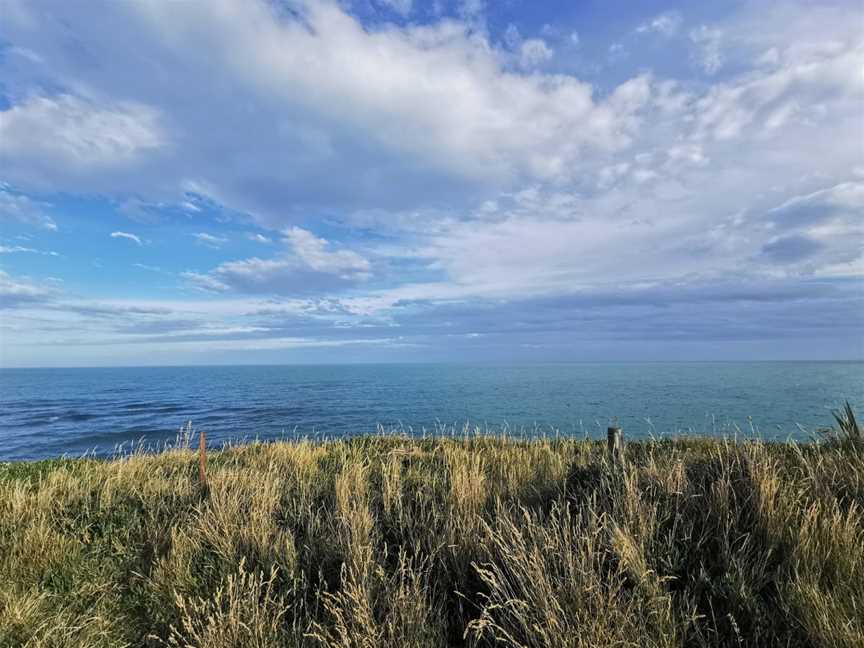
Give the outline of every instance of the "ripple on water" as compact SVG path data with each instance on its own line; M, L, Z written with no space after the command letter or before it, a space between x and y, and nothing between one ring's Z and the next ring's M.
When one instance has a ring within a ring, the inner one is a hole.
M83 422L92 420L100 417L99 414L74 411L70 411L60 416L58 420L72 422Z

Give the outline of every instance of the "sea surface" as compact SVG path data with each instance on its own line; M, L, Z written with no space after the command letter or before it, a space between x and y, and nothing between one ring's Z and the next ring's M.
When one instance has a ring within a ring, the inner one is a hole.
M191 420L195 429L205 429L210 445L254 439L338 437L373 433L381 429L417 435L463 433L464 426L513 435L548 435L603 436L610 422L624 427L626 437L693 435L809 439L819 427L831 424L831 411L847 399L864 414L864 363L801 362L753 363L584 363L506 366L445 364L411 365L271 366L65 369L0 369L0 461L92 454L105 456L138 443L153 447L176 440L179 427Z

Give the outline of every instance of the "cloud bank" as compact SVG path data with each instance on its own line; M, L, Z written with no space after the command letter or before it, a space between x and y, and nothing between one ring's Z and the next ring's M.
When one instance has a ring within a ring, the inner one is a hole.
M478 350L498 339L488 357L506 356L506 344L570 349L569 358L590 352L590 340L678 340L834 339L858 354L862 338L845 324L826 334L824 320L857 322L862 272L864 40L854 24L852 3L746 5L710 21L681 8L635 19L617 43L630 56L597 62L609 82L588 81L574 69L587 44L570 28L532 33L512 25L495 34L478 8L421 20L414 2L381 2L374 22L328 1L173 3L143 1L92 6L4 0L0 60L7 106L0 110L0 215L4 221L63 233L63 222L43 195L102 196L141 221L201 218L203 206L217 208L244 228L236 235L199 220L185 238L210 254L173 273L176 293L166 307L191 337L201 322L186 311L205 312L210 304L253 300L258 305L247 313L219 313L224 322L209 339L293 339L298 329L313 340L369 339L370 330L395 345L393 330L432 358L462 335ZM25 338L23 323L46 315L31 306L45 283L6 273L13 310L3 324ZM659 45L682 52L677 76L637 54ZM53 300L45 327L56 327L64 304L106 300L69 294ZM127 339L129 328L104 329L102 339L82 325L80 340ZM290 303L292 325L256 313L284 309ZM109 236L144 243L114 223ZM164 258L141 259L139 265L165 267ZM152 339L178 340L157 327ZM82 315L69 311L69 332Z

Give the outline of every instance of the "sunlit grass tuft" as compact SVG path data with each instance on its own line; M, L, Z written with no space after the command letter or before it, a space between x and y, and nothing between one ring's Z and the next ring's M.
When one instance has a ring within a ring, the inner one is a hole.
M175 646L209 648L244 646L406 647L445 646L577 647L600 646L864 646L864 453L850 439L858 428L851 411L838 416L845 441L803 445L705 440L630 442L623 464L608 461L603 443L570 439L518 440L482 437L419 439L380 436L322 443L257 443L209 453L206 489L199 484L198 455L185 444L159 454L138 453L108 461L70 460L4 465L0 472L0 646Z

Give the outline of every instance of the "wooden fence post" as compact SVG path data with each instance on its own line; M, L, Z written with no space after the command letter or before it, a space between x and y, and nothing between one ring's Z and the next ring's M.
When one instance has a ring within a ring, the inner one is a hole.
M202 429L200 433L199 444L199 478L202 488L206 489L207 485L206 472L206 440L205 433Z
M619 427L608 427L607 432L607 442L609 457L611 461L620 461L623 457L623 430Z

